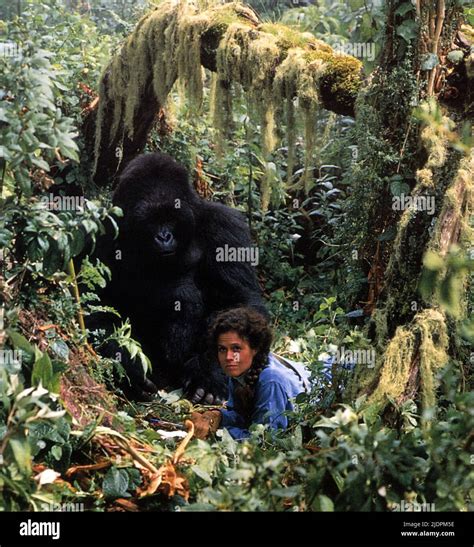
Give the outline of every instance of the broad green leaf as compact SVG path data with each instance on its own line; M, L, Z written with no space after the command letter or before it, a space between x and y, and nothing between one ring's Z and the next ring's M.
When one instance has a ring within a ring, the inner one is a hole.
M43 353L41 357L35 361L32 372L32 376L31 380L33 385L38 385L41 383L47 390L50 387L53 379L53 370L51 361L49 356L47 353Z
M13 456L17 464L20 471L27 474L31 473L31 452L29 443L23 431L13 434L9 439L8 444L13 454Z
M56 445L51 448L51 453L55 460L59 461L61 460L63 451L62 452L62 447L58 445Z
M61 359L66 362L68 362L69 358L69 349L67 345L63 340L59 339L56 339L51 346L51 350Z
M412 2L405 2L401 4L398 7L395 12L396 15L404 16L410 11L414 11L415 7Z
M191 467L192 471L200 478L209 484L212 484L212 480L210 476L207 472L196 465L195 465Z
M448 60L454 64L457 64L463 61L464 55L463 51L461 50L454 50L449 52L447 56Z
M424 268L420 279L419 286L419 291L422 296L425 300L429 300L433 294L436 288L438 279L440 272L436 270L432 269Z
M271 489L270 494L277 497L286 498L292 498L297 496L301 491L301 487L300 485L296 485L294 486L286 487Z
M128 489L131 490L137 488L142 483L142 479L140 471L138 469L129 467L124 470L128 473L129 480L129 484Z
M448 273L439 286L439 292L440 304L446 311L450 315L457 318L461 315L462 311L461 299L463 279L462 276L456 274Z
M250 469L231 469L226 472L225 475L226 478L232 480L241 480L246 481L251 479L254 475L254 470Z
M129 497L130 495L127 491L129 484L129 477L127 472L123 469L119 469L115 467L111 467L104 477L102 488L104 495L107 499L115 499L121 497Z
M50 168L49 164L44 160L40 158L33 158L35 157L31 158L31 162L35 165L41 169L42 169L47 172L49 172Z
M412 39L416 37L416 33L418 25L414 20L405 20L401 25L397 27L396 33L405 40L408 44Z
M10 339L15 349L20 349L22 352L22 358L26 364L32 364L35 354L35 349L33 345L29 343L25 337L19 333L15 331L11 330L7 331L9 339Z
M390 178L390 191L393 196L401 196L401 194L407 195L410 191L409 185L404 181L403 177L399 175L396 175Z
M334 504L332 500L328 497L324 495L318 495L315 500L313 504L313 508L315 511L328 512L333 512L334 510Z
M433 53L428 53L421 57L421 70L422 70L426 71L431 70L436 67L439 63L439 59L437 55Z

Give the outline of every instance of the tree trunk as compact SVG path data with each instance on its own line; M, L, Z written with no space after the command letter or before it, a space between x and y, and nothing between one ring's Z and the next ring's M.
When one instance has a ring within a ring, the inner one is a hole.
M371 284L364 309L371 316L370 333L378 352L377 366L372 370L358 368L350 395L365 393L375 413L380 413L390 401L400 404L409 398L421 399L423 409L433 408L435 400L436 372L447 363L449 357L460 357L448 330L448 317L437 301L422 298L418 292L425 252L431 250L445 257L450 247L467 238L469 216L473 209L472 177L474 169L472 151L463 145L456 133L472 111L472 94L469 90L463 63L453 68L447 59L448 53L456 48L468 59L469 54L458 34L461 23L460 11L453 3L418 1L415 6L396 0L390 0L388 7L385 43L380 65L368 90L361 94L356 111L356 133L361 139L359 158L352 177L353 193L346 229L357 234L355 244L360 251L359 257ZM400 210L399 203L409 205L408 196L413 206ZM415 105L419 108L418 120L412 116ZM430 202L433 210L426 207Z

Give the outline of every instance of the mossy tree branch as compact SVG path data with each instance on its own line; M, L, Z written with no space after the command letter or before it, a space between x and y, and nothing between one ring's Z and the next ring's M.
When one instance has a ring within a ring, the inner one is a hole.
M98 109L90 112L84 126L87 147L94 159L95 180L100 186L110 182L131 158L142 150L156 115L177 79L181 79L192 101L199 107L202 100L202 66L216 73L217 88L215 111L217 115L216 125L224 126L229 107L232 86L239 85L252 97L257 109L261 111L265 148L268 154L274 144L272 132L275 101L288 103L287 109L293 109L293 101L296 97L305 114L314 113L316 104L340 114L353 115L355 100L361 84L361 62L352 57L335 53L331 48L308 33L301 33L283 25L262 23L251 9L235 2L199 12L185 3L167 2L143 18L104 71L100 84Z

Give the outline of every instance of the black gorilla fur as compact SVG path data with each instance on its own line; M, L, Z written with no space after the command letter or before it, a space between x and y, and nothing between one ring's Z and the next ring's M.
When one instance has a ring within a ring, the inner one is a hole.
M139 341L152 363L151 381L143 377L141 365L119 352L133 388L133 395L142 398L159 387L184 387L186 393L195 401L203 400L210 403L226 396L226 383L218 365L209 358L205 346L207 329L214 316L221 310L242 305L253 307L266 315L255 273L249 262L217 262L216 249L226 246L251 248L250 232L242 215L237 211L221 204L204 201L189 183L187 170L163 153L140 155L128 165L121 176L113 198L114 204L122 208L124 215L119 222L119 235L117 239L105 238L98 245L98 257L112 270L112 278L101 296L102 302L117 309L123 318L130 317L133 337ZM92 323L97 328L110 321L110 317L96 316ZM120 349L108 346L106 353L113 355Z

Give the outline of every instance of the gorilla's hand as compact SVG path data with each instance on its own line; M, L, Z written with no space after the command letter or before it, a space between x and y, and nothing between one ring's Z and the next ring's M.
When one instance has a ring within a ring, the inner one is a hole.
M126 396L134 400L149 402L153 400L153 396L158 390L157 386L150 380L145 375L141 362L136 358L131 358L126 352L122 351L120 353L121 356L120 363L127 377L121 381L121 386Z
M151 402L158 390L157 386L150 380L142 374L133 376L127 373L129 380L130 384L128 388L125 388L125 391L129 393L129 396L134 400L147 402Z
M228 397L228 389L226 377L218 365L213 365L202 355L200 356L194 356L185 363L183 373L183 385L185 394L192 403L216 404L220 404Z

